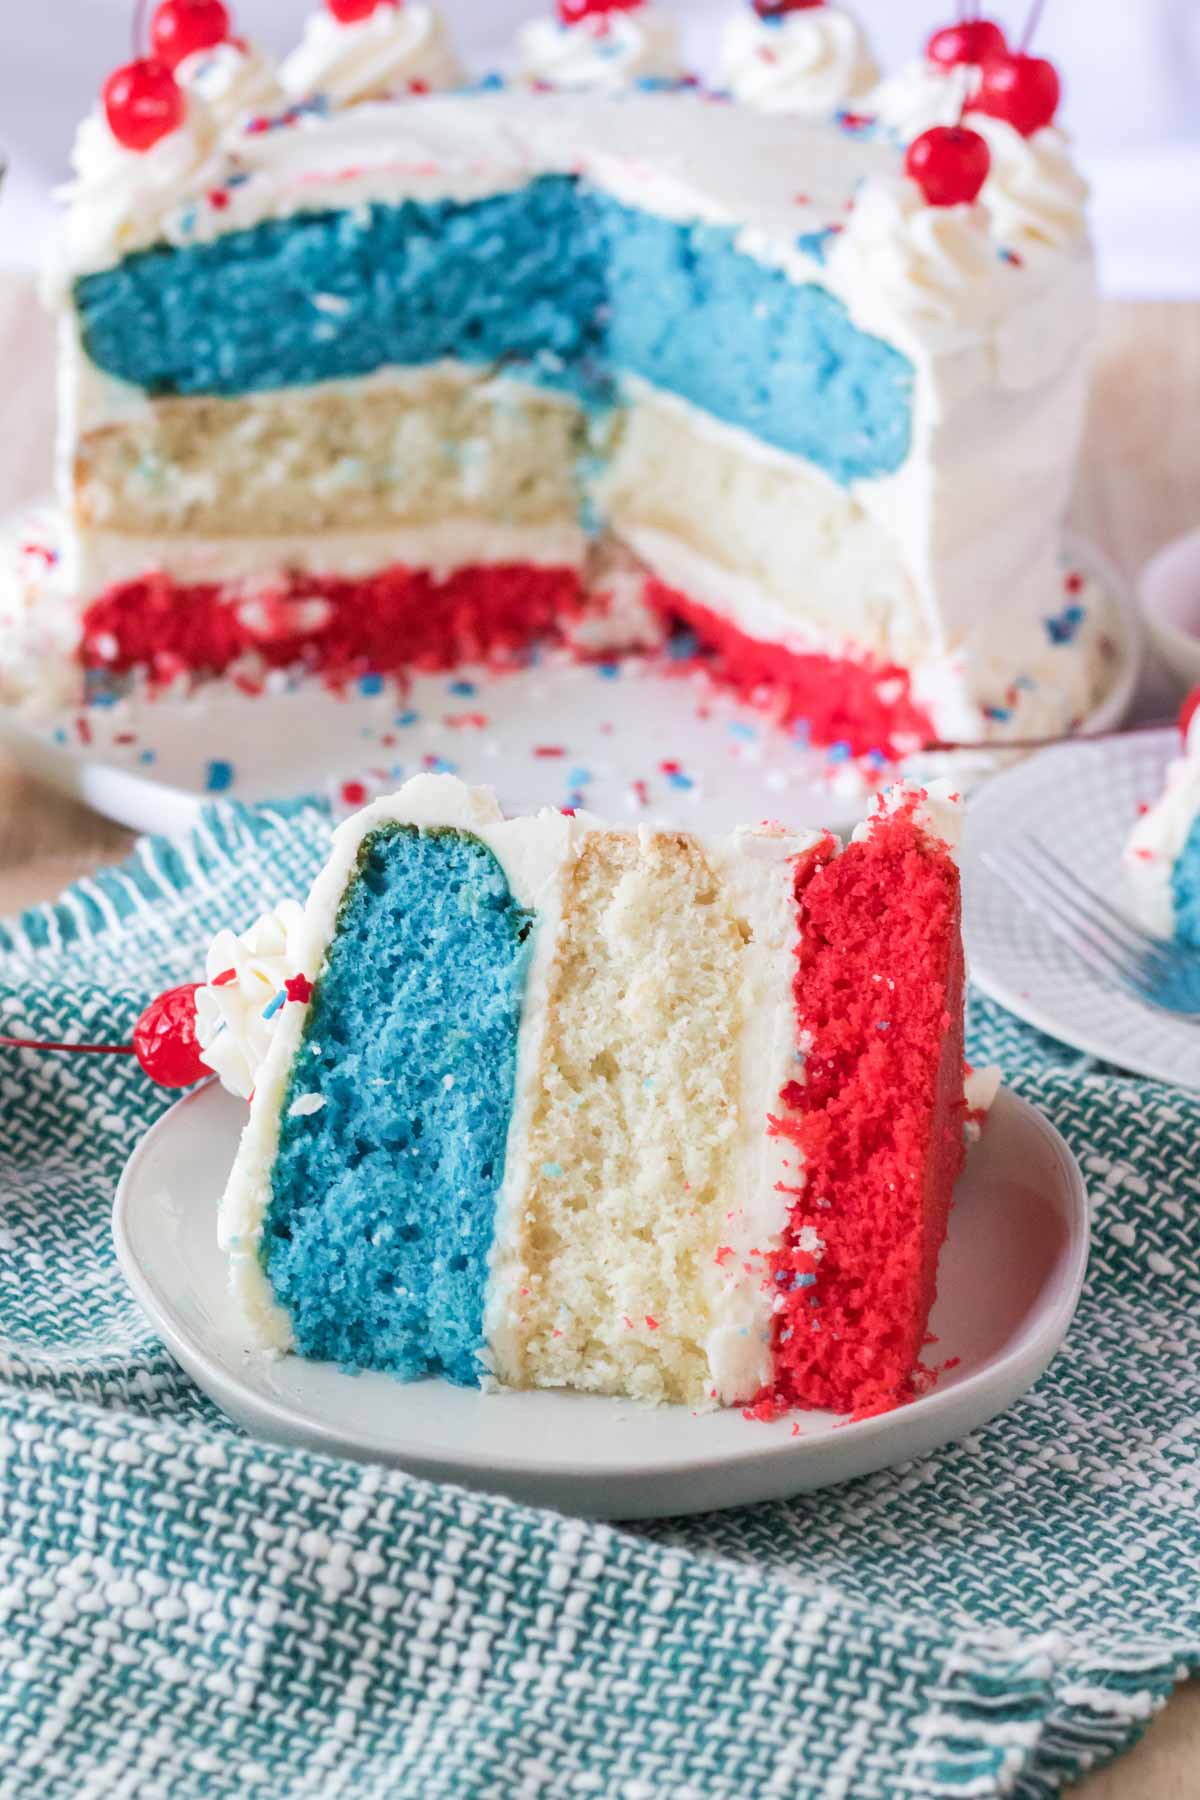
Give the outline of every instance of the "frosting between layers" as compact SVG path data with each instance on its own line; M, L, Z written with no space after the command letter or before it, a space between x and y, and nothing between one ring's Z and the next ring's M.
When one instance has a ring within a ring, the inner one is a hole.
M296 101L320 95L336 106L350 105L414 89L454 88L463 85L466 76L454 51L439 10L421 0L405 0L403 5L379 4L366 19L344 24L323 7L309 16L301 43L279 68L282 87Z
M519 31L517 44L520 72L527 82L575 91L617 92L643 81L670 81L683 75L678 33L673 19L647 0L642 4L566 23L553 18L534 20Z
M837 108L864 97L878 79L878 69L857 19L833 5L761 20L747 4L728 24L722 45L721 78L737 100L760 110L827 119Z

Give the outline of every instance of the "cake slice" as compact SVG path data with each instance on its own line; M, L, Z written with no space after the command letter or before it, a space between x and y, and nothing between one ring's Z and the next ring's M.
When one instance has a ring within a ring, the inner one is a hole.
M1130 838L1124 855L1139 916L1148 929L1163 937L1175 937L1200 951L1200 687L1195 688L1186 701L1179 718L1184 753L1169 766L1165 790L1156 803L1143 814Z
M225 1040L265 1013L274 1024L219 1220L235 1293L257 1344L355 1368L518 1388L568 1388L690 1405L880 1410L911 1394L964 1142L963 977L954 804L921 790L896 790L850 843L769 823L711 840L669 829L616 829L583 814L504 819L491 795L447 777L423 776L344 823L300 921L217 944L199 1011L214 1067L243 1063ZM218 1001L228 1024L212 1041Z

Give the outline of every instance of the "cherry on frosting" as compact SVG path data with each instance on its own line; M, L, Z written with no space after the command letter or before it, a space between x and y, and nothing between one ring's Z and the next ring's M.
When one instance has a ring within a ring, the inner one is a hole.
M974 203L986 181L990 167L990 152L984 137L965 126L936 126L919 135L907 149L905 164L907 174L918 183L928 204L935 208Z
M326 0L326 5L329 12L342 24L350 24L362 22L373 15L380 5L400 6L402 0Z
M1061 96L1060 80L1054 65L1046 59L1015 52L996 56L985 61L981 70L979 91L971 103L974 109L1007 122L1022 136L1028 137L1054 120Z
M133 1034L133 1047L142 1069L158 1085L171 1088L191 1086L213 1073L200 1059L200 1047L196 1038L195 997L200 984L186 984L167 991L152 1002L141 1015Z
M947 69L962 65L981 65L991 57L1005 55L1008 45L1000 25L985 18L971 21L962 21L936 31L928 40L926 53L929 60Z
M1179 715L1179 730L1186 743L1192 722L1195 717L1200 710L1200 686L1196 686L1190 693L1184 702Z
M644 0L558 0L558 15L561 23L565 25L577 24L589 17L598 17L616 12L636 10Z
M230 14L222 0L162 0L151 18L150 39L154 56L173 70L185 58L224 42L230 37Z
M124 65L109 76L102 89L102 102L109 127L113 135L122 146L132 151L145 152L180 126L186 114L186 99L170 68L157 58L145 58Z
M826 4L826 0L753 0L754 9L760 18L769 21L797 12L819 8Z

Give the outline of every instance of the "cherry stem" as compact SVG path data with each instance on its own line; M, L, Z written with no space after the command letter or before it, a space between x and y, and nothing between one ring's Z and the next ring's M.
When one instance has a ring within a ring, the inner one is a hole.
M145 22L148 0L136 0L133 18L133 52L134 60L139 60L143 54L143 46L145 42Z
M1045 0L1034 0L1032 11L1020 44L1020 53L1024 55L1028 52L1034 37L1039 27L1045 4Z
M134 1056L136 1052L133 1046L122 1046L48 1042L0 1035L0 1047L31 1049L45 1051L77 1053L95 1055L115 1055Z

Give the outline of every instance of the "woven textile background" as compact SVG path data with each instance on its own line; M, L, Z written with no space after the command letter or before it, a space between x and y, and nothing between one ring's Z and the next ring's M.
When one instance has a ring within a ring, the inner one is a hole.
M263 1447L240 1436L170 1363L123 1288L110 1246L109 1209L121 1166L144 1129L169 1101L125 1061L0 1052L0 1796L193 1796L599 1796L612 1799L1049 1795L1092 1762L1127 1747L1200 1653L1200 1102L1095 1068L978 1001L971 1046L1055 1119L1081 1157L1095 1203L1096 1246L1086 1296L1066 1349L1036 1391L987 1429L915 1463L798 1501L631 1531L588 1526L381 1471ZM214 809L186 849L148 841L122 871L103 873L0 934L0 1030L21 1035L119 1037L152 993L200 971L202 949L218 924L247 922L263 899L303 893L323 854L328 819L310 804L295 809Z

